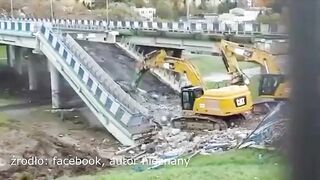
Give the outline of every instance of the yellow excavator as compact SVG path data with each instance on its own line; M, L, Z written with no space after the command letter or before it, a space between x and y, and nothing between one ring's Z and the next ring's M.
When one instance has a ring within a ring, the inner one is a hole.
M259 96L262 98L270 98L278 100L288 99L290 90L288 82L285 76L276 62L275 57L271 54L265 51L255 48L249 47L236 43L224 40L221 40L220 48L222 53L222 58L227 70L232 76L232 84L236 84L240 85L249 83L249 79L241 69L240 69L238 61L242 61L251 62L258 64L264 68L265 73L262 73L259 85Z
M179 117L172 120L172 125L177 128L184 129L194 129L192 130L207 129L211 130L220 129L227 129L227 120L237 120L243 118L243 113L251 111L253 104L251 94L247 86L245 85L234 85L216 89L206 89L200 74L196 67L187 59L182 59L169 56L167 54L163 49L158 51L154 51L146 55L139 67L136 80L131 84L136 88L144 73L148 71L152 68L161 69L165 69L186 76L189 81L190 86L182 87L181 90L181 105L184 113Z

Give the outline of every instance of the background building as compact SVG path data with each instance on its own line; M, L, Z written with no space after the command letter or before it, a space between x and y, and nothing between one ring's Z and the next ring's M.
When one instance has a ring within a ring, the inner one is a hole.
M153 17L154 18L156 13L156 9L154 8L148 8L144 7L142 8L134 8L134 11L138 13L140 16L146 20L153 21Z

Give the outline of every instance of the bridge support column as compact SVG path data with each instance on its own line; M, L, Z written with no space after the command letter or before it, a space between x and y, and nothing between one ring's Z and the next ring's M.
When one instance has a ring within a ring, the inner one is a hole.
M29 86L29 90L32 91L34 91L38 89L38 85L37 68L37 61L38 59L37 55L33 54L30 52L27 63L28 69Z
M19 72L17 73L21 75L23 74L22 63L24 62L21 62L25 59L24 55L23 51L24 53L25 48L19 47L15 47L15 63L14 67L17 72Z
M178 49L174 50L173 51L173 57L181 58L182 56L182 50Z
M119 34L119 32L115 31L110 31L112 32L108 32L106 40L106 42L111 43L116 43L116 38Z
M15 46L11 45L7 45L7 53L8 65L13 68L15 65L15 58L16 60L15 53Z
M61 95L61 76L59 72L52 64L48 62L50 72L51 84L52 103L52 107L53 109L57 109L61 108L62 104Z

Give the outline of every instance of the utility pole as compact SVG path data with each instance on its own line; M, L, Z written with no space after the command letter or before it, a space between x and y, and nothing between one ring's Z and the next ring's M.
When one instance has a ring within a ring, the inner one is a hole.
M190 0L186 0L187 5L186 3L187 9L187 14L186 17L187 15L187 20L189 20L190 14Z
M11 14L11 18L13 18L13 0L10 0Z
M107 18L106 16L107 20L107 29L109 29L109 0L106 0L106 14Z
M50 0L50 8L51 18L53 21L54 17L53 6L53 0Z

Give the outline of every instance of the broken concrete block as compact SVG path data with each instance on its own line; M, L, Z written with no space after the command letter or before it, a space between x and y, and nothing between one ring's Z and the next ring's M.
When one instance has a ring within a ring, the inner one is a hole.
M131 150L127 152L132 155L133 154L135 154L135 151Z
M172 129L171 132L172 135L176 135L180 133L182 131L179 129Z
M142 151L146 151L148 153L154 153L156 150L156 144L154 143L148 143L150 144L145 144L141 145L141 149Z
M168 117L166 116L162 116L161 119L161 123L162 125L166 125L168 122Z
M160 99L159 98L159 95L155 94L152 94L151 97L156 100Z
M185 152L185 150L183 149L176 149L163 153L161 157L164 159L172 158L175 157L179 156Z

